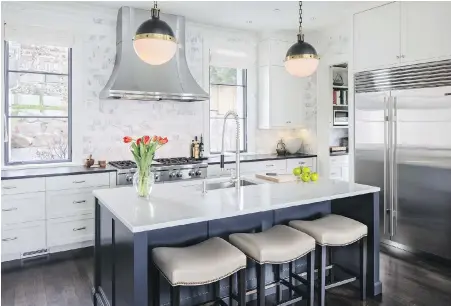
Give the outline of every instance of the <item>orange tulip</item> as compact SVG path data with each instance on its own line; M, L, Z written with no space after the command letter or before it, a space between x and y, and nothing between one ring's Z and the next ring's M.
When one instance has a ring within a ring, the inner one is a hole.
M157 137L155 134L152 139L153 142L156 142L157 141Z

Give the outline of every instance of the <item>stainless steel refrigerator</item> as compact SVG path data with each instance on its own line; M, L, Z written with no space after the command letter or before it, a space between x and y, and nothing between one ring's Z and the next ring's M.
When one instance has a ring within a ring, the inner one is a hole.
M451 60L431 63L357 73L355 78L355 179L357 183L373 185L381 187L380 199L381 235L383 242L409 250L429 253L451 260Z

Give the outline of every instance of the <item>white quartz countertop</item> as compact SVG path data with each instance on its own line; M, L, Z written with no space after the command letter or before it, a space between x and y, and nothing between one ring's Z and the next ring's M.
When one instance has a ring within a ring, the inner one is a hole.
M140 232L224 218L308 204L370 193L378 192L381 188L335 180L321 179L316 182L302 183L304 182L272 183L252 178L248 179L260 184L236 188L231 188L212 190L205 194L201 192L202 183L199 181L187 186L176 183L158 184L154 186L149 200L138 197L133 187L123 187L97 190L93 192L102 204L132 232ZM223 178L207 180L208 182L225 181Z

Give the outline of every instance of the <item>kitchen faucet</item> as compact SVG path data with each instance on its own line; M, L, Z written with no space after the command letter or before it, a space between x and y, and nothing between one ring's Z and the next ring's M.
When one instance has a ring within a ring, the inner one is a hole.
M225 159L224 156L224 140L225 130L226 120L229 116L233 116L235 120L236 124L236 173L234 178L232 175L232 181L236 181L236 186L239 186L240 182L240 127L239 118L238 114L234 111L229 110L226 114L225 113L223 125L222 140L222 145L220 159L220 167L222 172L224 168Z

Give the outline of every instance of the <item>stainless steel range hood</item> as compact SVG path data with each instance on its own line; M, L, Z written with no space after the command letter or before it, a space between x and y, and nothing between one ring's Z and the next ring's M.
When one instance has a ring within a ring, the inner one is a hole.
M176 54L170 61L164 64L156 66L150 65L139 59L134 50L132 40L136 30L142 22L150 18L150 11L126 7L121 7L118 12L116 33L117 37L116 42L116 56L114 68L109 80L105 87L100 94L101 99L153 100L171 100L189 102L206 100L210 97L198 84L191 74L187 65L185 53L185 17L167 14L160 14L160 18L169 24L173 30L177 39L178 47Z

